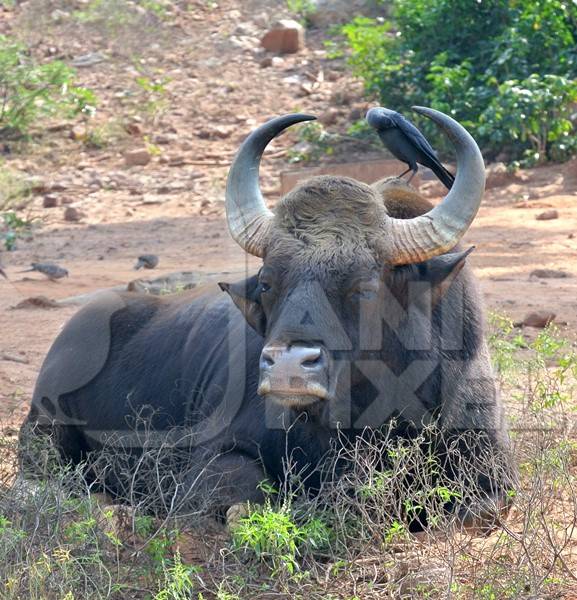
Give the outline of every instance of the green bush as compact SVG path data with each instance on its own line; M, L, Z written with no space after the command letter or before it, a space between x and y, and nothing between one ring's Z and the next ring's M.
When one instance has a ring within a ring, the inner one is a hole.
M43 117L55 115L73 116L80 113L91 113L95 101L94 94L86 88L74 86L74 70L58 60L38 65L23 44L0 35L0 137L25 135L31 126Z
M523 2L499 0L394 0L391 23L380 19L357 18L342 28L353 69L365 82L367 90L378 97L383 105L407 112L413 104L427 105L451 114L469 128L490 158L504 151L510 160L521 159L527 162L566 159L577 149L570 113L577 98L577 4L560 0L528 0ZM431 124L423 122L422 126L441 149L447 149L446 143Z

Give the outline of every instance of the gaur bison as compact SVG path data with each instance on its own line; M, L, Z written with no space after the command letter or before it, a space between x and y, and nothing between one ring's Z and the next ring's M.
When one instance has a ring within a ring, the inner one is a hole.
M155 297L137 293L105 294L76 314L53 343L40 373L29 414L21 432L23 471L32 475L39 461L32 442L48 435L64 460L77 464L117 434L119 451L128 449L136 462L143 449L133 414L148 414L147 428L174 446L185 444L190 463L208 467L202 472L173 473L181 492L214 484L219 509L244 501L262 500L261 481L283 482L287 455L312 491L318 489L322 462L335 438L356 439L363 432L393 422L397 436L405 436L434 421L447 438L462 432L478 432L477 443L462 450L503 463L508 472L508 439L483 330L482 306L474 279L466 263L468 252L457 245L476 215L484 191L485 171L479 148L465 129L451 118L430 108L417 109L438 124L456 147L457 177L447 196L435 207L396 177L370 186L347 177L321 176L306 180L281 199L273 211L267 209L259 188L259 164L267 144L289 126L315 118L297 113L275 118L256 129L242 145L230 169L226 193L226 214L231 235L245 251L262 259L261 270L244 280L170 297ZM490 469L476 477L473 504L457 508L465 523L474 514L488 514L505 504L509 479L489 474ZM109 468L104 482L109 492L116 494L131 471ZM450 459L441 462L448 471L455 468Z

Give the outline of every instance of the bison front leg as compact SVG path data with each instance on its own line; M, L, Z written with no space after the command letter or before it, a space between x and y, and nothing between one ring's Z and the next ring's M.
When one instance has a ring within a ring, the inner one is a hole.
M261 503L265 500L260 484L267 478L259 461L244 454L231 452L226 454L214 456L191 469L184 478L178 500L181 513L201 508L202 512L223 518L231 506L237 505L248 502Z

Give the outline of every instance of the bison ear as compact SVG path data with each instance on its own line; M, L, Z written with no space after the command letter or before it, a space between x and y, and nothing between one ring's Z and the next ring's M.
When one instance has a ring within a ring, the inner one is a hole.
M476 248L473 246L464 251L445 254L433 258L422 264L426 270L426 279L431 284L433 292L433 303L437 304L444 296L464 266L468 255Z
M264 336L266 328L266 319L264 311L260 302L260 293L258 276L256 275L245 280L231 284L222 282L218 283L219 287L229 295L234 303L244 316L247 322L259 335Z

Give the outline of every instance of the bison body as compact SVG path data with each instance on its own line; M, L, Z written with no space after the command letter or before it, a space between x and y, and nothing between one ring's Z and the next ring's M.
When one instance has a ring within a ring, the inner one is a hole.
M288 462L310 489L318 489L324 460L335 438L353 440L364 431L395 422L396 435L408 436L434 421L448 439L465 431L479 433L476 444L463 450L477 456L489 455L508 463L508 439L483 332L483 311L474 279L466 264L467 251L454 244L434 252L402 245L405 258L387 258L391 242L380 234L388 219L403 228L434 212L431 205L396 180L372 187L347 178L321 177L306 181L282 199L275 211L273 225L258 226L266 245L262 270L243 281L211 287L170 299L136 294L105 294L77 314L58 337L45 360L21 436L23 441L49 435L63 459L76 464L105 445L130 454L136 464L143 451L143 427L166 449L182 448L189 464L201 466L173 474L180 493L212 487L216 492L214 506L225 507L246 500L260 500L262 480L284 483ZM492 475L489 470L476 479L476 494L499 505L511 481ZM111 467L103 480L109 491L120 495L132 473ZM22 458L24 471L33 472L38 462L27 443ZM258 236L250 235L247 244L255 244ZM449 472L455 467L449 462L442 463Z

